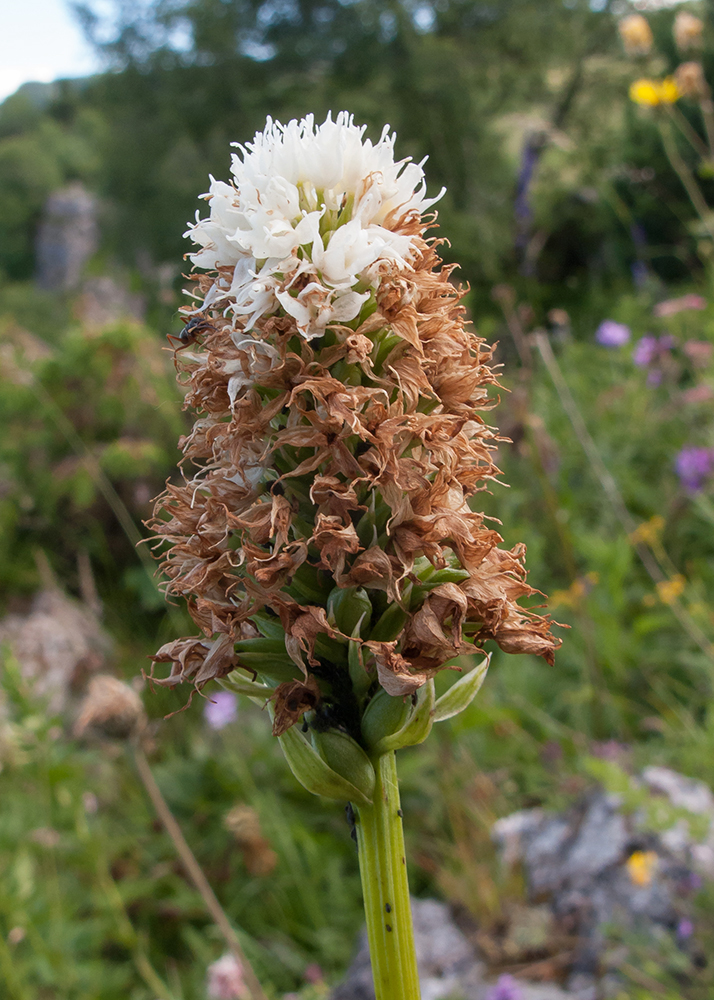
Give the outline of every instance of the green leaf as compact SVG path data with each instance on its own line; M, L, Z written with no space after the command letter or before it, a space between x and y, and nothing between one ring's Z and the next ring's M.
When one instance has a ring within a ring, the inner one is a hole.
M464 711L472 701L480 689L485 678L492 654L488 654L479 664L453 684L443 695L438 698L435 704L434 717L435 722L446 720Z
M285 641L285 632L279 619L263 611L258 611L251 614L251 619L263 636L268 639Z
M234 671L219 680L219 683L226 689L239 694L258 700L262 703L272 695L274 689L261 683L256 680L252 680Z

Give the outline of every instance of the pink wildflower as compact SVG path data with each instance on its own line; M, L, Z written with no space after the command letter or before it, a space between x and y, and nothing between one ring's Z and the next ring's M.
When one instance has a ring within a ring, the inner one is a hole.
M687 310L702 310L706 308L708 303L702 296L695 294L688 294L681 297L664 301L655 306L652 313L657 317L668 317Z
M207 972L207 994L210 1000L243 1000L249 996L243 977L243 967L235 956L229 953L224 955L218 960L210 965Z

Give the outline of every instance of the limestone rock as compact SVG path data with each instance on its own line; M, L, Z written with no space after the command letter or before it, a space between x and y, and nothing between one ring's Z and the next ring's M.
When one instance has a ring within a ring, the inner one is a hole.
M44 218L38 230L36 253L37 265L37 284L46 290L69 291L78 287L87 261L96 250L98 237L96 199L79 183L74 183L53 193L47 201Z

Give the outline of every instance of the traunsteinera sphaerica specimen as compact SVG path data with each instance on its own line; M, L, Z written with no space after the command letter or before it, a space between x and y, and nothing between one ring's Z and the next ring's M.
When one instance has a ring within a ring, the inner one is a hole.
M395 160L393 135L386 129L374 144L345 112L316 126L312 116L283 125L272 121L233 156L231 183L213 180L206 196L210 213L191 226L194 304L184 310L186 348L177 353L178 372L197 420L183 442L185 484L168 484L153 518L169 594L184 596L200 634L165 644L154 659L172 666L162 684L222 682L269 706L276 734L295 776L312 792L351 802L354 806L377 996L393 998L418 996L393 750L424 740L433 722L461 711L480 687L488 660L464 675L438 701L432 678L450 662L493 639L503 651L537 654L552 663L555 646L549 621L517 603L535 593L526 581L524 545L502 549L502 538L469 501L500 474L493 461L498 435L483 417L494 406L492 350L466 325L461 291L437 255L438 240L425 236L435 217L424 215L438 198L427 198L423 164Z

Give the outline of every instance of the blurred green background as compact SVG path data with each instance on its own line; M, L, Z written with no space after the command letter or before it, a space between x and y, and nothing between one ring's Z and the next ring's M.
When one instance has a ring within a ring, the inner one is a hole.
M185 229L212 174L227 179L231 141L247 141L266 121L347 109L377 138L387 121L398 133L397 152L426 162L430 191L448 188L438 210L446 260L459 262L471 316L481 336L497 342L504 392L493 419L510 439L498 452L505 484L479 497L509 544L527 542L530 577L558 621L570 626L553 669L540 660L496 654L485 686L471 709L401 757L414 892L446 898L486 929L496 925L524 887L501 877L488 832L494 819L523 806L563 807L592 783L593 760L606 746L619 748L632 769L658 762L714 784L714 279L711 217L697 212L662 141L664 126L677 125L677 149L707 204L714 204L714 169L684 139L687 126L704 133L698 101L680 100L674 111L632 103L627 89L638 76L664 77L682 61L672 37L673 9L641 3L656 40L649 55L627 56L616 26L631 4L575 0L293 0L159 0L138 4L115 1L76 10L104 58L107 71L87 79L24 86L0 106L0 623L3 662L0 734L0 983L12 1000L186 1000L204 996L205 968L224 950L199 897L188 882L122 748L81 743L71 737L71 718L85 675L66 675L59 695L37 692L12 643L39 590L57 588L88 603L112 650L88 640L91 654L127 680L139 677L158 645L191 629L181 609L164 606L147 547L135 548L155 495L176 469L178 438L187 425L165 337L179 330ZM312 998L345 972L362 919L356 854L340 807L312 798L293 781L258 709L240 702L236 720L207 718L200 698L179 716L188 693L145 689L155 775L272 998L293 990ZM91 216L88 260L78 278L53 279L51 252L61 211L47 202L69 190ZM663 958L648 967L666 997L713 997L710 966L674 973ZM256 811L266 848L263 865L242 848L224 818L241 803ZM714 82L714 2L679 4L705 21L701 64ZM703 892L698 919L704 941L714 935L712 900ZM54 632L46 639L49 658L64 639ZM651 996L635 984L625 996Z

